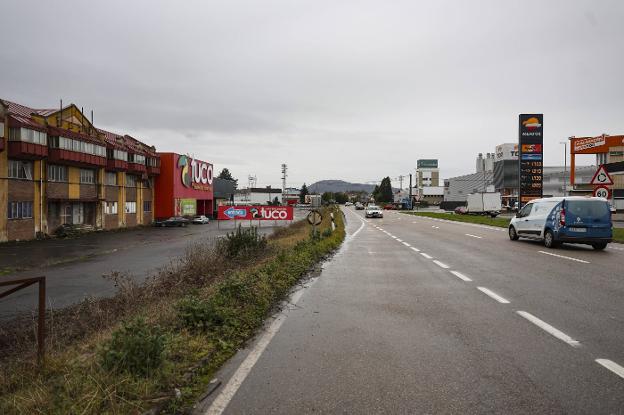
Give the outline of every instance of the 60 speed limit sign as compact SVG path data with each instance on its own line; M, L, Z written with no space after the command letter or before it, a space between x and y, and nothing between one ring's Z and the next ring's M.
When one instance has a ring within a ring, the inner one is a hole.
M593 196L595 197L599 197L607 199L611 199L611 192L609 188L605 186L599 186L594 189Z

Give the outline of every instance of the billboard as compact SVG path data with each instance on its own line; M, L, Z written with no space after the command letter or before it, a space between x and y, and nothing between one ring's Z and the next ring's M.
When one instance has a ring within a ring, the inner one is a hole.
M519 198L520 206L533 199L541 198L543 194L543 114L519 114L519 143L518 147L519 153Z
M505 143L496 146L495 151L495 161L510 160L518 160L518 143Z
M294 210L292 206L219 206L217 220L294 220Z
M196 215L196 199L176 199L175 204L176 202L175 209L175 216L191 216Z
M419 159L421 160L417 160L417 168L438 168L438 160L436 159Z

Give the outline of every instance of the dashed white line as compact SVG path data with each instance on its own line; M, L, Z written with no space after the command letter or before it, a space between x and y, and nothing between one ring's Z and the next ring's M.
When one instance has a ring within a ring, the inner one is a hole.
M421 250L417 249L419 248L411 247L412 250L416 252L419 252Z
M508 304L509 302L508 300L499 295L485 287L478 287L476 288L487 295L500 303L504 304Z
M440 229L439 228L438 226L432 226L432 228L436 229Z
M564 259L569 259L567 260L575 261L581 263L588 264L591 262L575 258L557 254L552 253L544 251L537 251L540 253Z
M612 247L614 246L609 246L609 250L610 249L621 251L624 251L624 248Z
M403 242L401 239L397 238L396 240L399 242Z
M467 236L479 239L483 239L481 238L483 237L475 235L471 234L467 234L469 233L465 234Z
M432 261L437 265L444 269L449 269L450 267L442 262L437 260Z
M595 361L599 364L616 374L621 377L624 378L624 367L623 367L612 361L607 359L596 359Z
M397 239L397 237L393 235L389 235L394 239Z
M517 311L518 314L528 320L542 329L560 340L561 340L573 347L579 347L580 343L561 331L552 326L529 313L524 311Z
M412 246L408 243L403 241L403 243L402 241L403 245L404 245L408 247Z
M424 257L428 259L432 259L434 258L429 255L425 253L421 253L423 252L419 253Z
M468 277L461 273L457 271L450 271L451 273L462 280L467 282L471 282L472 280Z

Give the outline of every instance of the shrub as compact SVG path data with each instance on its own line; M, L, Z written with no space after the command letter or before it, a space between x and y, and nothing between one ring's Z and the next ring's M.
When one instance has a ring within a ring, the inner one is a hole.
M229 258L243 257L250 254L256 253L266 248L267 244L266 237L263 235L259 235L256 227L244 229L239 225L235 232L227 234L226 238L219 241L218 248Z
M193 331L201 330L205 330L213 326L223 325L224 319L212 302L203 300L194 296L188 296L179 301L177 305L178 315L184 326Z
M112 333L112 337L103 347L100 351L100 363L106 370L118 372L127 372L139 376L148 376L155 370L159 368L162 362L165 344L165 337L161 330L158 326L149 325L143 318L139 318L123 324L121 328Z

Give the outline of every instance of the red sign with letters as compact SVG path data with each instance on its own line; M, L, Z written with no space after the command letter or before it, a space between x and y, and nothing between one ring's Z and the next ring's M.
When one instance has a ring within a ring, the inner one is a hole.
M260 205L256 206L218 206L218 220L294 220L294 208L291 206L267 206Z

